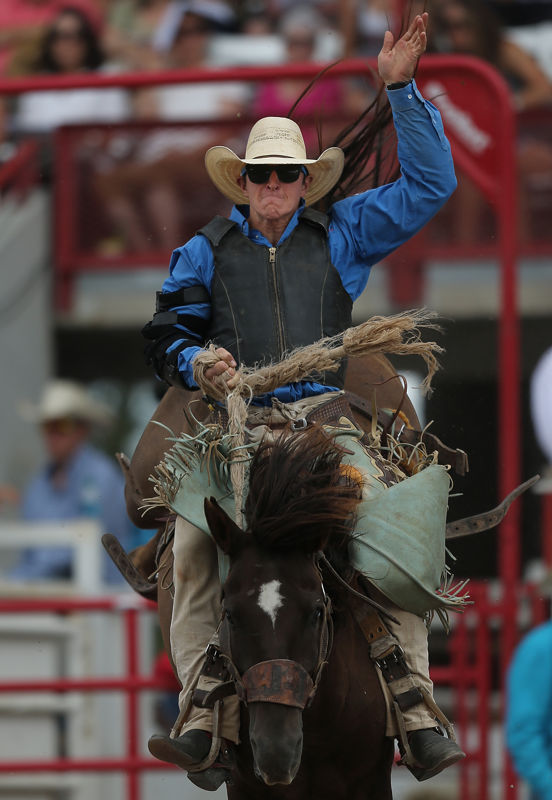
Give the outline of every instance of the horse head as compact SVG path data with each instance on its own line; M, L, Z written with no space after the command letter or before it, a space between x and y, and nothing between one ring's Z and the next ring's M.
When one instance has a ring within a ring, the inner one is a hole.
M205 514L212 534L220 549L230 557L230 570L223 588L223 614L220 632L221 648L228 662L240 698L248 706L249 734L256 774L268 785L292 783L300 766L303 742L302 712L312 701L331 648L331 606L323 585L317 554L330 546L343 547L348 541L359 496L358 485L353 485L340 468L342 451L320 429L313 429L261 444L251 465L249 491L245 505L246 528L242 530L212 499L205 502Z

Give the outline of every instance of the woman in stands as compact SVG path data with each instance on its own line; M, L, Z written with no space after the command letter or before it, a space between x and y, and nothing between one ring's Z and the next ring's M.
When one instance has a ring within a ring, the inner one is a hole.
M509 39L498 17L488 5L477 0L434 0L432 17L434 29L432 39L437 45L436 49L442 52L476 56L490 63L503 75L511 90L512 106L517 113L537 108L552 108L552 82L531 54ZM531 218L528 207L531 196L535 189L552 191L552 149L549 136L543 137L521 132L517 148L519 179L521 190L520 203L521 207L520 232L522 238L528 238ZM482 213L482 201L480 192L465 176L461 176L451 207L457 204L458 212L454 216L456 241L472 242L482 236L481 221L487 218Z
M13 121L14 130L18 136L39 135L48 138L61 125L86 122L113 122L127 118L129 111L129 103L125 92L118 89L71 89L28 92L18 98ZM87 16L77 8L67 7L60 12L42 36L35 57L27 62L27 73L32 73L69 76L86 72L99 72L107 70L100 42L100 33Z

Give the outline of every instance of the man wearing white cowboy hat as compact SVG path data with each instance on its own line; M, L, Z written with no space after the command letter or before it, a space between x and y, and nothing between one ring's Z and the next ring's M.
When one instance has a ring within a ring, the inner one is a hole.
M28 521L56 521L94 516L99 520L104 531L116 531L129 545L132 528L127 517L124 501L124 482L116 463L90 444L89 439L94 428L110 425L114 418L111 410L90 395L83 386L73 381L57 379L46 384L37 404L23 403L20 413L26 420L39 424L47 456L46 463L31 480L22 497L21 516ZM72 549L63 547L25 549L20 560L9 573L10 579L27 580L65 578L70 577ZM104 579L109 582L120 582L120 576L109 559L105 559Z
M371 267L418 231L444 204L456 186L452 157L437 108L423 99L412 78L420 55L425 51L428 14L418 15L398 41L387 31L378 60L379 74L387 88L397 134L401 176L396 182L341 200L326 215L309 208L339 181L345 159L342 150L332 146L315 159L307 158L301 130L290 118L264 117L252 127L243 159L226 147L212 147L204 159L211 181L235 204L229 218L216 217L171 257L170 274L157 298L157 313L144 330L150 362L166 382L194 389L193 361L208 340L215 343L220 361L203 373L209 380L224 379L232 388L240 362L248 365L279 360L289 351L350 327L352 303L364 289ZM201 531L178 516L174 541L175 577L171 638L175 663L183 687L180 697L181 710L187 706L207 644L218 621L220 588L214 543ZM404 713L411 749L418 763L416 776L423 781L464 756L455 742L438 734L434 718L421 703ZM211 719L209 710L193 708L182 725L180 718L170 736L152 736L149 750L157 757L188 769L202 761L210 748ZM274 398L289 404L343 388L344 365L337 373L327 373L318 381L303 381L284 386L252 402L269 406ZM416 642L401 642L426 689L432 688L427 673L427 635L421 618L408 628ZM225 701L222 737L239 742L239 712L231 697ZM214 789L220 784L222 769L188 775L203 788Z

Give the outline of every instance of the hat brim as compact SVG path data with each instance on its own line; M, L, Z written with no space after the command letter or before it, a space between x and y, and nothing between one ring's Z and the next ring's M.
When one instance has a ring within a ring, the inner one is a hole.
M311 205L323 197L334 187L341 175L344 165L344 153L339 147L331 147L327 149L316 159L305 159L301 160L282 157L271 157L251 159L240 159L230 148L223 146L216 146L209 149L205 156L205 164L209 177L220 192L235 204L243 204L248 202L247 196L238 185L238 180L244 165L249 164L297 164L306 165L312 180L306 193L305 200L306 205Z

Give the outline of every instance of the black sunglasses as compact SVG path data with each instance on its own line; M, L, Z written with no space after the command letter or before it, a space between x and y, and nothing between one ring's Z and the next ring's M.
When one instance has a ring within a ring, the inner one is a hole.
M242 175L247 174L251 182L257 184L267 183L271 175L274 170L282 183L293 183L299 178L300 174L309 175L306 167L302 165L282 165L246 165L242 171Z

